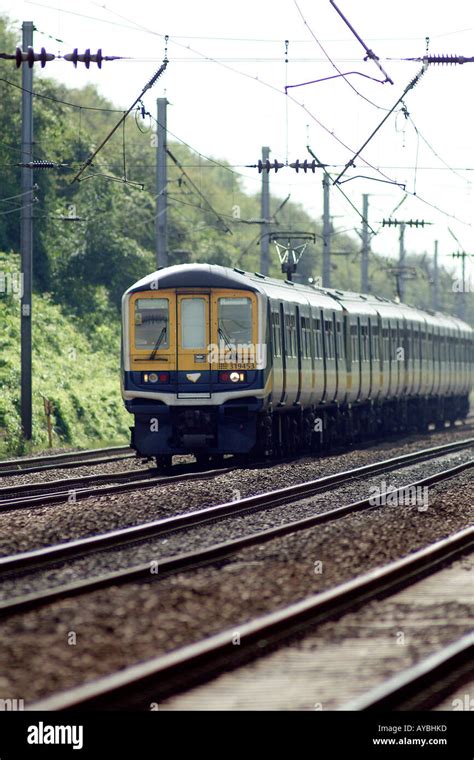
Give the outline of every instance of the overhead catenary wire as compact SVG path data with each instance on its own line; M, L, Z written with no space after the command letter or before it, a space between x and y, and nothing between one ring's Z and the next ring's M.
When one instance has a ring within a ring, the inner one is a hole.
M117 130L149 89L153 86L167 68L168 62L167 54L165 49L165 56L161 65L142 90L139 95L132 104L127 111L125 111L117 123L91 155L83 164L81 168L76 174L72 180L71 184L78 180L79 182L81 176L87 167L90 166L94 159Z
M84 110L99 111L118 113L124 113L122 109L86 106L74 103L49 95L32 91L33 96L56 102L71 107ZM170 132L170 134L192 150L200 155L207 160L223 168L247 179L254 179L248 175L239 172L235 172L232 167L219 162L212 158L203 154L181 138ZM403 167L381 166L377 168L363 158L363 156L359 156L362 161L368 166L382 175L392 184L401 184L390 179L381 169L394 169L414 168L412 167ZM465 221L460 219L455 215L445 211L434 204L417 195L418 199L441 213L465 225L471 226L471 224ZM312 118L339 142L345 147L350 150L349 146L345 145L332 131L320 122L309 110L305 105L300 103L290 96L289 96L296 104L301 106L308 114ZM424 137L420 135L422 139L432 151L445 165L447 169L456 173L456 169L449 167L430 145ZM21 86L4 78L0 77L0 80L20 90L24 89ZM19 148L0 141L0 143L14 151L21 152ZM474 167L467 167L461 170L469 171L474 170ZM428 167L418 167L418 170L428 170ZM336 168L340 165L334 164L330 165ZM435 170L435 167L429 167L429 170ZM268 84L260 80L258 80L263 84Z
M36 91L25 89L22 86L3 77L0 77L0 81L5 83L21 91L24 91L30 94L34 97L51 101L70 107L84 110L95 111L101 111L113 113L123 113L123 109L109 108L104 107L88 106L73 103L64 100L60 98Z
M24 204L15 208L6 210L4 211L0 211L0 216L3 216L8 215L12 213L19 212L23 209L29 208L36 204L39 200L35 199L30 203Z
M171 151L167 147L166 151L172 160L186 178L190 184L205 203L210 211L220 220L224 227L226 231L232 234L232 230L228 227L220 213L216 211L212 205L183 168L182 168L181 164Z
M185 45L169 37L169 43L190 51L204 59L213 62L238 75L242 76L268 88L274 91L280 95L284 95L284 91L257 76L253 76L231 66L221 62L212 57L202 53L189 45ZM299 107L327 133L340 144L348 150L353 151L335 133L335 132L322 123L306 106L288 93L287 97L295 103ZM163 39L164 35L135 22L120 14L106 7L107 11L133 24L138 28ZM390 179L364 158L361 155L360 158L364 163L375 171L378 172L387 179Z
M63 13L95 21L136 31L140 30L152 34L159 34L138 25L133 20L127 19L116 12L109 8L103 3L94 3L99 8L119 17L129 21L129 23L125 24L67 9L38 2L35 0L25 0L28 4L53 10ZM269 38L235 37L206 35L171 35L177 39L194 39L210 41L226 41L268 43L281 43L281 39ZM411 41L419 42L419 37L379 37L369 38L370 42ZM455 34L472 31L472 27L462 29L435 35L431 35L432 38L439 38ZM323 42L339 43L348 41L347 37L343 39L327 39ZM304 43L308 41L304 40L300 40L296 39L291 41L295 43ZM159 35L164 38L164 34Z
M234 168L245 168L245 165L231 165L218 161L218 160L203 153L173 132L167 127L167 133L177 140L192 151L207 161L215 165L215 168L219 167L237 176L247 179L255 180L255 176L245 174L241 172L236 172ZM181 164L185 168L209 168L200 164L191 165L187 164ZM158 120L153 114L149 114L154 122L158 125ZM258 178L256 181L261 182Z
M276 92L280 95L284 94L280 89L256 76L250 75L224 63L220 62L211 56L206 55L188 45L181 44L170 38L170 44L174 44L192 52L204 59L215 63L232 72L256 82ZM287 93L287 97L290 99L307 114L316 123L334 139L349 151L353 152L351 148L335 134L335 132L322 123L306 106L291 95ZM121 14L106 8L107 11L128 22L134 24L135 27L153 35L163 38L163 35L131 20ZM369 162L361 155L358 156L366 165L389 181L396 182L379 169Z
M340 68L336 65L335 61L330 57L327 51L310 26L301 9L297 1L298 0L294 0L294 3L301 17L303 22L307 28L309 33L320 48L329 62L338 73L355 93L364 100L377 109L387 111L388 109L377 104L357 90L353 85L347 78L349 74L359 74L362 76L368 76L359 72L349 72L343 73ZM366 77L382 84L389 80L383 80L379 80L372 77ZM317 79L313 81L316 83Z
M278 88L263 80L256 76L253 76L233 67L221 62L217 59L195 50L188 45L177 42L177 39L189 39L189 36L184 35L171 40L172 44L177 45L187 51L194 52L201 59L205 61L215 63L238 75L243 76L264 86L272 89L280 94L282 93ZM322 123L305 105L290 95L295 104L306 112L310 118L342 145L347 149L351 150L335 133L335 132ZM455 215L445 211L434 204L417 195L418 200L428 205L443 214L464 224L470 224L458 218ZM163 38L166 36L137 23L132 21L130 25L120 24L129 28L143 31L150 34ZM381 170L389 167L374 166L360 154L359 159L373 170L390 181L395 182ZM109 9L105 8L109 13L115 13ZM115 14L124 19L120 14ZM109 24L114 22L106 21ZM98 19L100 22L104 19ZM208 39L206 36L202 39Z
M346 171L350 166L354 166L354 162L356 158L360 157L360 154L377 133L390 116L395 110L397 106L401 103L409 91L415 87L427 70L427 65L423 65L418 73L408 84L405 88L401 96L397 100L393 107L389 110L382 120L372 132L360 148L355 153L342 171L333 183L337 184Z
M464 181L471 186L472 182L470 180L464 177L460 174L456 168L450 166L439 154L428 141L415 124L411 114L407 112L407 117L410 122L414 128L416 132L419 137L425 144L433 154L443 164L445 168ZM418 167L419 171L420 170L427 167ZM469 168L465 168L462 170L466 171L470 170Z
M31 191L27 190L29 191L24 192L4 198L0 198L0 202L10 202L15 199L22 197L25 195L29 195ZM37 184L33 189L38 189L38 188Z

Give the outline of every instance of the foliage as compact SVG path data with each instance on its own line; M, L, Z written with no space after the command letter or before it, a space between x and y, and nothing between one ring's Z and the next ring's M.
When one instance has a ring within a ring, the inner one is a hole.
M88 446L105 441L126 441L130 419L123 407L119 392L120 382L118 359L120 352L120 333L118 319L95 326L88 325L87 329L60 306L53 303L49 294L37 294L33 301L33 447L45 448L47 444L47 430L44 412L43 396L53 402L55 410L53 420L54 430L53 443L54 447L63 445ZM19 395L20 375L19 354L20 334L20 302L12 292L0 294L0 455L20 453L25 450L21 437ZM7 274L18 271L16 256L0 254L0 268ZM97 289L96 295L100 310L101 293Z

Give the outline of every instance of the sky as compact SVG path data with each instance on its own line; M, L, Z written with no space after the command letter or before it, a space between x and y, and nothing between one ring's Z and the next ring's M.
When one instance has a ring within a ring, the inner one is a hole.
M162 61L167 43L168 69L144 99L147 109L156 114L156 98L167 96L170 139L179 138L203 154L230 161L249 192L259 192L261 179L256 169L246 167L257 162L264 144L271 148L271 157L285 164L310 158L308 145L338 183L331 186L331 213L336 231L360 229L361 219L349 202L361 211L363 194L369 194L369 221L373 230L372 251L396 257L398 253L398 229L380 227L400 202L404 202L392 216L400 220L425 220L426 227L406 229L406 250L432 255L437 239L441 262L451 270L460 264L449 255L459 250L474 252L473 186L474 178L474 62L461 65L430 65L391 115L387 115L423 67L422 62L401 60L431 54L474 55L474 4L468 0L435 3L431 0L399 0L395 2L335 0L369 49L380 59L381 73L328 0L245 0L221 2L214 0L133 1L123 0L69 2L62 0L39 2L0 0L0 11L11 17L21 43L21 20L32 20L36 28L34 46L56 53L102 49L104 54L128 56L132 59L105 63L100 71L57 60L46 66L45 74L76 88L92 83L120 109L130 106ZM314 218L322 218L322 172L303 174L286 167L269 175L272 194L301 203ZM295 85L337 75L336 68L349 75L285 90L285 85ZM352 165L344 169L385 117L385 122ZM468 278L473 280L474 258L467 261ZM336 234L331 245L338 250ZM34 77L42 75L36 65Z

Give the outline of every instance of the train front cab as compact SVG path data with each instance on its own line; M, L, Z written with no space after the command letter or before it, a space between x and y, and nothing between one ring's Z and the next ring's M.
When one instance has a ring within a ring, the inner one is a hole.
M124 333L125 355L128 349L128 364L124 368L124 396L127 409L135 416L135 425L132 431L132 444L142 456L147 457L189 453L215 455L227 453L245 453L251 450L256 441L255 416L261 405L268 373L265 368L266 356L257 348L266 344L258 330L264 329L262 301L253 290L188 287L184 288L139 290L128 295L127 319L128 329Z

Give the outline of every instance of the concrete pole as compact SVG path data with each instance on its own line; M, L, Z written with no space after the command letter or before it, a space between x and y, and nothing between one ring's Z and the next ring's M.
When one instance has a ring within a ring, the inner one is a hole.
M21 271L23 283L23 293L21 301L21 422L24 439L31 440L32 436L32 288L33 262L33 169L21 167L21 184L22 200L20 215L20 239ZM33 160L33 122L32 99L33 70L25 61L22 65L21 151L21 162L26 163ZM22 44L24 52L33 46L33 22L25 21L22 25Z
M156 258L158 267L165 267L168 265L167 230L167 117L167 104L168 102L166 98L157 98L157 149L156 160L157 164L156 173L156 186L157 190L156 209Z
M405 280L404 273L403 269L405 265L405 223L401 222L400 226L399 247L399 276L398 294L402 303L405 299Z
M260 270L263 275L268 275L270 263L269 250L270 245L269 241L270 223L269 225L270 213L270 202L269 173L263 168L262 173L261 204L261 217L263 221L261 229L262 230L261 243L261 257ZM262 162L264 166L270 155L270 148L267 146L262 146Z
M465 320L466 316L466 261L467 255L464 251L461 255L462 273L462 289L460 303L460 308L459 315L460 319Z
M439 302L439 277L438 254L438 241L436 240L434 244L434 255L433 278L433 288L432 307L434 311L438 311L440 307Z
M363 194L363 205L362 240L361 272L361 293L370 293L369 278L369 235L368 222L369 198L368 194Z
M323 180L323 268L322 277L323 287L329 288L331 284L330 255L331 249L330 207L329 187L330 183L329 176L325 172Z

